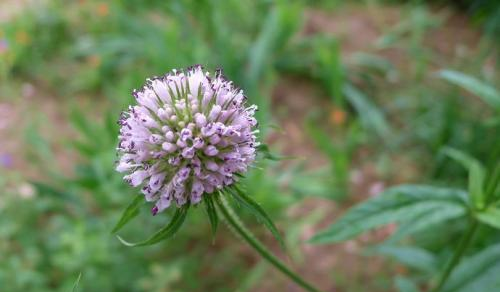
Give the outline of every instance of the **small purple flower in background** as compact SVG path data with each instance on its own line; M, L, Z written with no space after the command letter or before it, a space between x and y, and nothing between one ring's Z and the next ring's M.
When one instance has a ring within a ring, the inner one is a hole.
M8 41L5 39L0 39L0 54L7 52L9 47Z
M118 150L121 156L116 171L129 173L123 178L134 187L141 186L146 200L156 202L152 210L153 216L169 207L173 201L177 206L199 203L205 195L233 184L238 178L237 174L243 174L255 159L257 146L256 137L258 130L254 130L257 124L254 114L257 109L256 105L246 106L244 92L224 77L221 70L217 70L213 77L198 65L183 71L174 70L165 76L149 80L141 90L132 92L138 105L130 106L122 115L119 121L120 129Z
M5 168L11 168L13 165L13 159L11 155L6 153L2 154L0 154L0 165Z

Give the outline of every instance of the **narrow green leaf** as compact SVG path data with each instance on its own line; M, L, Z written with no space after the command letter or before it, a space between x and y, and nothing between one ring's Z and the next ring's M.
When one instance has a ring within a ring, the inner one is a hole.
M489 247L468 258L464 258L452 273L446 284L440 292L490 292L497 291L500 286L500 278L497 276L500 275L500 243Z
M72 292L76 292L78 288L82 275L82 273L80 272L74 284L73 285Z
M345 82L345 73L342 65L340 53L340 47L339 42L335 39L328 39L318 43L315 49L315 54L318 64L319 75L328 94L332 97L332 101L339 107L343 108L345 103L342 92L342 88Z
M298 5L275 5L263 19L264 24L257 38L249 52L248 63L247 85L251 88L255 88L259 80L268 67L272 65L270 58L281 51L281 50L297 30L300 24L296 21L300 10Z
M387 190L378 196L368 200L348 210L346 214L325 230L314 236L310 241L314 243L333 243L343 241L354 237L369 230L391 223L402 223L407 222L427 213L432 209L439 213L441 208L447 208L451 205L461 208L466 209L467 200L467 196L465 192L456 189L435 187L423 185L401 185Z
M476 216L478 220L495 228L500 229L500 208L493 206L491 206L485 210L476 214Z
M437 205L418 215L412 218L409 218L403 222L399 224L397 230L387 241L393 242L397 241L407 236L437 225L450 220L459 218L467 216L467 209L463 205L455 204L448 204L446 205Z
M184 207L178 208L169 223L164 227L158 231L148 239L140 242L132 243L125 240L117 235L117 237L124 245L132 247L152 245L161 241L169 238L173 236L179 229L182 225L185 220L189 207L190 206L186 205Z
M356 65L366 67L366 68L375 70L382 73L387 73L392 70L395 70L393 64L387 59L381 57L375 54L371 54L362 52L357 52L352 54L352 57L351 57Z
M443 147L441 151L441 152L459 163L467 170L469 170L473 164L478 163L478 162L475 158L464 152L454 148L450 147Z
M477 160L471 156L459 150L449 147L444 147L442 152L451 158L460 163L463 167L467 169L469 173L469 177L468 190L472 200L473 204L476 209L483 209L485 204L484 181L485 183L486 172L482 164Z
M395 260L409 267L425 272L431 273L436 272L438 267L438 263L436 259L433 254L424 249L417 247L405 246L385 245L381 245L369 250L379 254L390 257Z
M86 139L92 140L96 142L99 142L101 140L99 136L96 132L93 126L89 122L83 113L82 110L75 106L71 111L69 115L69 118L72 126L80 133L84 135ZM96 141L96 137L98 140Z
M482 165L478 163L474 163L471 167L469 171L469 181L468 185L469 189L469 193L476 209L483 209L485 206L485 201L486 201L484 189L484 184L486 175L485 170Z
M466 90L476 95L482 99L486 103L498 110L500 110L500 92L493 87L473 77L460 72L449 70L443 70L438 72L438 76L443 79L451 83L461 87Z
M379 136L383 138L387 138L390 134L390 129L389 125L384 116L383 112L379 110L375 104L361 91L350 84L346 83L342 90L343 94L345 95L349 102L355 109L360 119L362 124L366 129L370 129L376 132Z
M145 203L144 197L141 195L136 195L136 196L129 204L122 214L121 218L119 220L111 232L113 234L120 230L122 227L139 214L141 205Z
M271 219L262 208L261 206L248 196L236 186L232 188L228 188L228 193L230 193L235 200L245 207L261 221L268 229L278 241L283 249L286 250L284 242L278 230L274 224Z
M215 236L217 231L219 219L218 216L213 200L213 197L216 193L212 194L205 194L204 198L204 202L209 219L211 225L212 231L212 239L215 240Z

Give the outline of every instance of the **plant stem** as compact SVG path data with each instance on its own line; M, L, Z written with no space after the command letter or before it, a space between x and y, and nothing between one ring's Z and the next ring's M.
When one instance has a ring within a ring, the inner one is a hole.
M244 225L225 199L223 194L220 194L216 200L218 206L221 212L228 222L241 237L265 259L280 271L296 283L307 291L312 292L320 292L320 291L307 282L298 275L292 271L279 259L270 252Z
M463 235L455 252L450 262L449 262L436 287L433 291L435 292L439 292L443 287L450 275L453 270L459 262L464 253L471 241L476 231L479 224L476 219L471 219L471 221L468 228Z

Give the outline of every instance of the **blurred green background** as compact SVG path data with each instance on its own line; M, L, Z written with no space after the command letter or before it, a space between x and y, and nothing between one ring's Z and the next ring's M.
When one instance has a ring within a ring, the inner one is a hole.
M224 227L213 242L203 208L196 208L175 238L152 247L128 249L109 232L136 191L127 186L114 170L118 115L132 101L131 90L140 87L148 77L195 64L202 64L208 69L223 68L227 76L244 89L252 102L258 104L263 139L275 153L295 158L277 162L259 161L243 183L251 194L273 217L289 245L288 261L300 273L327 291L395 291L392 278L409 274L411 269L390 258L368 257L363 244L380 242L394 231L387 227L343 244L323 246L306 244L310 237L348 207L395 184L413 182L464 187L467 173L442 154L443 146L455 147L490 165L492 150L500 148L499 60L500 2L493 0L457 1L320 1L160 0L64 1L1 0L0 11L0 291L70 291L81 272L80 291L91 292L114 291L301 291L272 269ZM153 217L145 209L139 218L121 232L126 239L141 240L163 225L171 214ZM252 229L280 254L280 248L254 219L241 211ZM439 244L456 237L451 227L435 241Z

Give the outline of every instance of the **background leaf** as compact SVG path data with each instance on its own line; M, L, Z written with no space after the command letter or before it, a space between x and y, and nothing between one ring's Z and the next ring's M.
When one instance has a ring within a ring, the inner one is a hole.
M500 110L500 93L493 87L473 77L457 71L447 70L443 70L438 73L439 77L446 80L451 83L459 86L480 97L485 102L497 110Z
M459 150L448 147L443 148L443 153L444 153L461 164L465 168L469 171L469 179L468 188L469 194L476 209L480 209L484 208L485 200L484 184L486 175L486 172L483 166L478 160L463 152Z
M390 223L399 223L409 221L432 210L439 212L440 208L446 208L450 205L465 209L466 200L466 194L461 190L420 185L403 185L388 189L377 197L368 200L350 209L339 219L333 224L325 230L315 235L310 241L314 243L333 243L338 242L352 238L364 232L381 226Z
M418 247L412 246L379 245L369 250L372 252L390 257L406 266L425 272L432 273L437 271L438 266L438 262L434 255L430 252L424 249Z
M468 258L463 259L451 275L446 285L443 287L442 292L467 292L490 291L497 291L500 286L500 264L500 245L498 244L489 247Z
M388 139L390 133L390 129L389 125L384 116L384 115L366 95L354 86L349 84L345 84L342 91L343 93L359 115L361 122L365 128L370 129L376 132L381 138Z
M73 286L72 291L73 292L77 292L78 287L82 276L82 273L80 272Z

